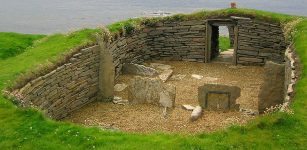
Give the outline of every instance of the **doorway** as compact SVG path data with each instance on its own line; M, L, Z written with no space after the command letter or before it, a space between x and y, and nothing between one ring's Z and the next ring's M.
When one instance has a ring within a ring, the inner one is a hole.
M218 20L208 20L207 23L207 33L206 38L207 36L206 55L205 59L206 58L205 62L208 63L212 61L218 62L231 63L236 65L237 63L236 58L236 54L237 46L236 48L238 38L237 37L237 28L236 24L233 20L225 19L221 20L217 19Z

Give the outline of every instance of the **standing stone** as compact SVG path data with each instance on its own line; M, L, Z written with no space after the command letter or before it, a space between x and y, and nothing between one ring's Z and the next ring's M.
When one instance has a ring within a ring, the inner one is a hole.
M263 113L266 109L272 106L275 106L279 104L282 104L284 99L284 91L285 71L285 65L283 64L278 64L271 61L267 61L265 65L265 78L264 83L261 87L259 95L259 100L258 105L259 113Z
M100 49L100 57L99 76L99 88L98 99L100 99L102 101L112 101L114 96L114 85L115 71L115 67L113 63L113 59L112 52L108 49L109 39L109 34L106 29L104 33L104 34L100 36L97 37L97 39Z
M158 71L155 70L155 69L142 65L130 63L125 63L123 66L123 73L126 74L131 74L145 76L156 76L158 75Z

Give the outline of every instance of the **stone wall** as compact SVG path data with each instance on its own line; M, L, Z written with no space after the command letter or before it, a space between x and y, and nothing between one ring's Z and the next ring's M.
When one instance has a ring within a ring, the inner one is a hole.
M150 48L147 44L147 41L148 33L144 31L147 29L143 29L138 31L132 35L124 35L119 37L108 45L108 47L113 56L113 59L115 67L115 73L117 77L121 72L124 63L140 63L144 62L144 60L151 58L152 54L151 53Z
M160 23L155 27L149 28L147 32L148 32L147 43L150 48L151 54L151 58L154 59L178 60L191 61L204 62L206 38L206 20L192 20L190 21L184 21L166 22Z
M259 21L248 19L237 19L238 31L238 39L237 62L239 64L258 64L263 65L267 59L278 63L284 62L284 54L287 45L285 41L282 29L279 25L268 23L264 21Z
M98 86L98 82L99 52L99 46L94 46L87 48L83 49L78 53L72 56L67 63L61 66L47 74L36 79L30 82L25 86L19 90L12 92L19 96L19 102L24 106L35 106L45 111L45 114L53 118L58 119L65 117L68 113L73 111L97 99Z

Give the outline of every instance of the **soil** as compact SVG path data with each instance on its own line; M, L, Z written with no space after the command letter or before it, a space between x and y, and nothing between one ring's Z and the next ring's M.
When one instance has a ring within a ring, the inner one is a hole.
M99 126L103 128L108 128L117 129L122 131L147 133L154 132L165 132L186 133L209 132L225 128L231 125L236 124L242 125L255 117L253 116L247 116L238 111L223 112L205 111L203 116L195 122L190 122L191 111L188 111L181 108L181 105L186 104L194 106L198 105L198 87L206 83L214 83L237 86L241 88L241 96L237 99L237 103L240 104L240 108L257 110L258 106L258 95L261 85L264 81L264 68L260 66L235 66L225 63L202 63L178 61L153 61L156 63L171 65L173 70L173 75L187 75L181 80L175 80L169 79L166 83L171 84L176 86L176 106L173 110L169 110L167 118L163 117L163 108L153 105L146 104L132 105L131 104L121 105L111 103L95 102L88 105L74 112L63 120L89 126ZM130 79L134 77L131 75L120 75L116 81L116 83L124 83L129 84ZM129 98L127 88L121 92L115 92L115 96L119 96L125 99ZM203 79L196 79L191 77L192 74L202 75ZM147 62L144 64L149 64L152 62Z

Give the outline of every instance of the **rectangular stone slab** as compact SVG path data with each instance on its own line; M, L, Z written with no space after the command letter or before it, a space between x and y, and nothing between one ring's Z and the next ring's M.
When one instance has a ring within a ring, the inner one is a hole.
M224 92L215 91L211 91L207 93L207 96L205 104L206 108L210 109L211 110L229 110L230 108L230 93Z
M240 95L241 90L240 88L236 86L232 86L217 84L205 84L202 86L198 87L198 99L200 106L208 110L238 110L239 108L239 104L236 104L236 99L241 96Z

